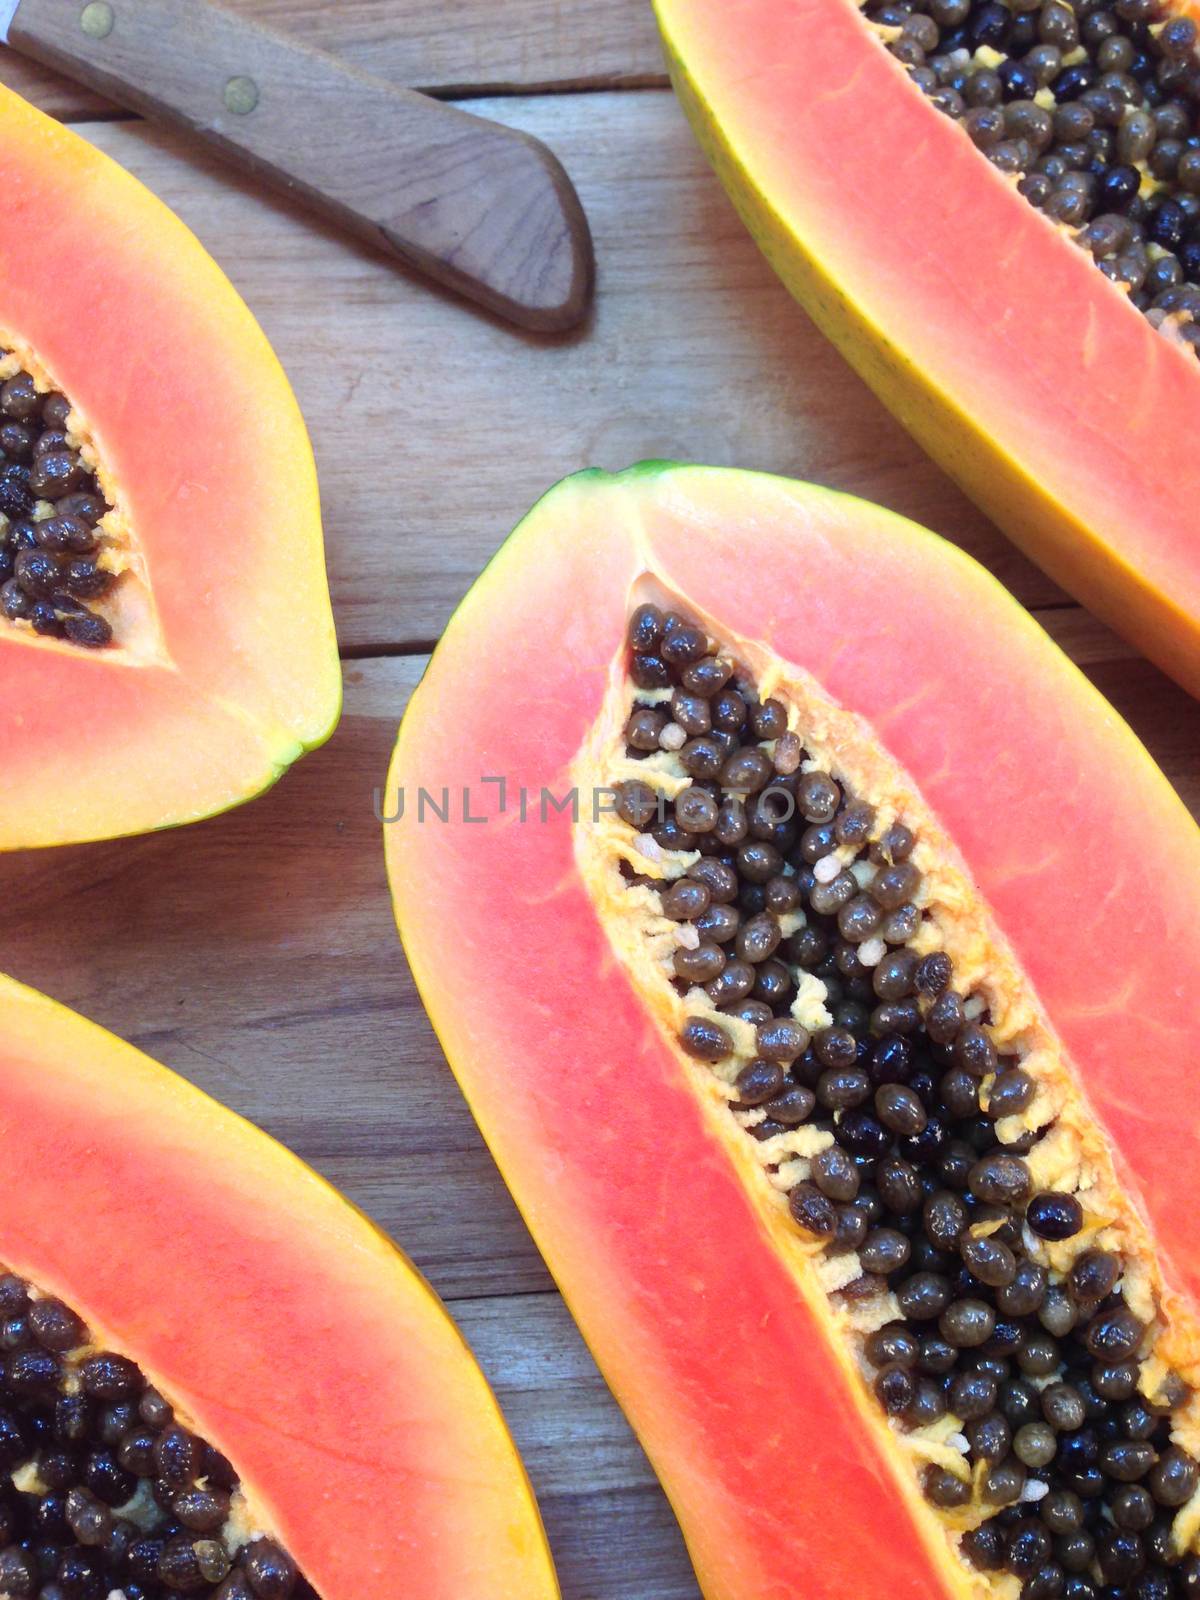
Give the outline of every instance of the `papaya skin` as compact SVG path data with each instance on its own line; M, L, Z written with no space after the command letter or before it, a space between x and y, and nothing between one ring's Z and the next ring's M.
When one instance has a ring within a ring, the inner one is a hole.
M1192 820L1131 732L1010 596L961 551L889 513L837 494L756 474L656 463L616 477L584 473L551 491L501 550L453 619L405 716L392 765L388 812L405 789L405 816L384 830L398 924L416 980L455 1073L549 1265L672 1499L707 1600L797 1600L801 1596L966 1596L997 1592L962 1569L831 1322L829 1304L798 1238L785 1239L697 1086L696 1075L629 974L613 919L581 866L580 825L537 798L543 786L559 797L584 772L624 667L624 633L633 598L656 592L794 678L808 675L906 773L1011 950L1078 1079L1138 1221L1151 1231L1177 1327L1193 1328L1200 1269L1188 1238L1195 1136L1171 1110L1200 1020L1194 983L1200 843ZM448 823L416 812L418 788L438 798L444 784L453 800ZM464 784L484 825L462 823L458 797ZM506 776L508 807L501 816L499 787L480 778Z
M851 0L655 0L673 82L694 130L748 228L785 284L855 369L941 467L1046 572L1193 694L1200 694L1200 564L1187 462L1200 388L1195 360L1158 335L1079 249L973 148L961 129L932 106L865 25Z
M559 1591L528 1481L486 1381L431 1287L383 1233L284 1148L135 1049L32 990L0 977L0 1105L6 1133L0 1148L0 1261L80 1311L98 1341L135 1359L188 1423L229 1456L241 1474L251 1525L283 1541L324 1600L556 1600Z
M299 756L328 738L340 712L341 678L325 573L316 472L306 430L285 374L245 304L190 230L141 184L76 134L4 90L0 92L0 186L4 195L6 245L0 265L0 344L73 402L71 425L98 459L102 483L128 537L131 574L119 580L116 594L145 593L112 647L89 653L8 624L0 626L0 670L7 688L0 716L0 762L6 775L0 813L0 849L48 845L145 831L209 816L263 791Z

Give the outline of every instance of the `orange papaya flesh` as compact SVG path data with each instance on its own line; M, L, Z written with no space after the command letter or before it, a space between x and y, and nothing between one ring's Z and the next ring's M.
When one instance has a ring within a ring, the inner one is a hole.
M126 1044L32 991L3 978L0 1097L6 1134L0 1153L5 1202L0 1220L0 1293L9 1319L22 1281L71 1308L91 1331L42 1390L29 1363L47 1360L41 1323L32 1338L6 1320L0 1391L0 1456L20 1495L0 1494L0 1522L9 1532L0 1556L0 1586L23 1595L19 1541L45 1487L47 1444L34 1456L15 1439L32 1410L61 1430L63 1396L81 1391L93 1408L65 1509L84 1531L114 1519L140 1548L116 1556L87 1533L54 1535L60 1560L88 1561L113 1592L160 1597L182 1592L233 1600L435 1597L551 1600L559 1593L529 1485L486 1382L432 1289L385 1236L285 1149ZM168 1535L166 1556L144 1548L168 1517L149 1494L159 1475L194 1498L167 1501L183 1529ZM229 1488L237 1476L227 1520L213 1530L193 1493ZM112 1354L132 1363L174 1409L174 1424L138 1379L89 1365ZM103 1404L137 1407L118 1443ZM195 1435L222 1453L224 1464L196 1457ZM96 1463L94 1432L106 1427L107 1459ZM50 1332L50 1351L74 1342Z
M1072 1244L1021 1240L1057 1287L1084 1244L1117 1256L1123 1296L1141 1329L1136 1382L1172 1413L1168 1428L1182 1449L1196 1452L1196 1267L1187 1224L1195 1167L1189 1120L1174 1113L1196 1026L1194 900L1200 856L1193 822L1132 734L1012 598L961 552L885 511L830 492L746 472L651 464L616 477L584 473L552 490L502 549L454 618L402 723L392 770L386 845L398 923L414 974L450 1061L541 1249L673 1500L706 1596L1008 1594L1019 1585L963 1563L961 1535L986 1517L978 1481L969 1505L945 1515L922 1497L925 1466L962 1471L953 1414L922 1430L883 1420L862 1340L889 1305L860 1296L865 1272L795 1224L785 1192L805 1177L789 1133L758 1144L730 1113L728 1076L753 1054L753 1028L723 1016L738 1050L712 1067L688 1058L678 1033L705 995L671 985L668 961L678 935L646 881L675 875L611 810L614 783L630 780L624 733L634 697L625 642L630 609L647 599L696 619L785 707L803 742L840 784L874 806L877 830L900 818L916 833L926 951L941 947L1006 1065L1014 1055L1037 1085L1031 1108L998 1131L1005 1143L1047 1126L1027 1164L1037 1187L1078 1196L1086 1224ZM1165 1518L1175 1560L1195 1539L1196 1500ZM794 1017L811 1032L827 1024L805 984Z
M679 98L731 197L774 267L819 325L920 443L1025 552L1066 588L1192 692L1200 692L1200 566L1185 461L1200 380L1192 353L1162 336L1051 219L1033 208L972 144L963 127L937 110L866 24L852 0L741 0L659 0L657 10Z
M106 506L93 559L113 579L103 596L81 600L113 637L93 651L58 635L69 619L47 617L48 634L36 633L28 616L0 616L0 661L8 689L0 719L0 760L6 773L0 848L42 845L141 831L194 819L226 808L268 786L301 752L328 737L340 707L340 675L325 575L315 468L306 431L283 371L243 301L193 235L157 198L80 137L5 91L0 96L0 184L4 191L7 242L0 268L0 379L34 379L37 401L60 394L69 408L55 462L100 487ZM0 465L0 501L15 474L41 528L67 479L43 474L20 439ZM9 583L26 509L20 492L0 533ZM15 422L31 408L7 389L1 422ZM28 420L36 433L47 421L34 409Z

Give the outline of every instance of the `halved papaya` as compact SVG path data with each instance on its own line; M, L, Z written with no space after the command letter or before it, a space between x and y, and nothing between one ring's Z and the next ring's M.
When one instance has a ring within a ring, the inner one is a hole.
M550 1600L559 1593L530 1489L487 1383L431 1288L385 1236L282 1147L131 1047L29 989L0 978L0 1185L0 1593L43 1600L161 1600L180 1593L223 1600L399 1600Z
M246 306L195 237L160 201L83 138L0 90L0 180L6 242L0 261L0 670L7 688L0 718L0 848L36 846L149 830L206 816L254 795L332 730L340 704L340 675L325 575L315 466L303 421L282 369Z
M1008 594L961 551L880 508L809 486L745 472L649 464L615 477L586 472L553 489L507 542L454 617L403 720L390 777L386 847L399 927L415 977L452 1066L547 1261L672 1499L708 1600L833 1596L1167 1597L1200 1593L1200 1499L1194 1117L1183 1109L1200 1015L1196 974L1200 839L1184 808L1127 727Z
M678 96L726 188L769 260L812 317L932 457L1048 573L1189 690L1200 694L1200 564L1189 462L1200 395L1192 308L1200 309L1200 199L1179 178L1180 155L1195 163L1197 68L1157 53L1167 11L1155 0L1072 6L1053 0L1006 7L979 0L743 0L656 0ZM1037 139L1014 154L1013 115L1036 123ZM903 41L903 60L921 63L923 90L885 46ZM1070 184L1083 203L1073 210L1055 184ZM973 139L998 153L1004 169L989 163Z

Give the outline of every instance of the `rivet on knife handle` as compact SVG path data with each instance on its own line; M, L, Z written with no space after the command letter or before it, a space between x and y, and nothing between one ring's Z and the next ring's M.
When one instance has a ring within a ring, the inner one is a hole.
M106 38L112 31L115 21L115 14L109 0L90 0L89 4L84 5L80 15L80 25L83 31L88 37L98 40Z
M447 286L526 328L555 332L577 325L587 310L593 277L588 225L571 182L549 149L526 135L386 82L202 0L20 0L9 30L9 43L124 105L199 132L260 176Z

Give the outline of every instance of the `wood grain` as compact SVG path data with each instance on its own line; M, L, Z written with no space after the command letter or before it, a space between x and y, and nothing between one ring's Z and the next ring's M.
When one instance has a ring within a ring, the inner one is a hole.
M335 0L237 0L263 20L290 29L322 48L335 49L360 64L412 86L469 92L629 84L665 81L662 51L648 0Z
M587 308L593 275L590 237L578 199L553 154L529 135L368 74L279 30L261 27L226 5L184 0L123 0L109 33L94 38L79 26L76 8L55 0L21 0L10 34L14 46L139 112L199 137L261 185L282 191L334 225L522 327L544 332L575 328Z
M117 114L117 108L100 96L71 81L52 69L25 57L10 48L0 46L0 83L16 91L48 114L67 121Z
M455 1314L498 1395L537 1492L567 1600L699 1600L699 1591L687 1560L679 1530L644 1455L600 1378L560 1298L552 1293L456 1302Z
M433 640L471 581L511 527L552 482L585 464L617 469L648 455L703 460L794 473L875 498L958 540L1030 604L1063 598L934 467L790 300L742 228L666 91L482 101L481 108L543 138L564 160L590 216L599 266L594 318L570 341L523 338L325 229L297 210L244 187L213 159L186 151L178 136L140 124L92 124L85 131L172 204L225 265L277 346L310 421L321 471L335 607L343 645L357 651Z
M234 0L237 9L249 18L287 30L312 46L343 55L347 61L399 84L455 95L664 82L662 57L650 7L644 0L485 0L265 0ZM76 121L108 106L101 98L14 52L0 49L0 80L54 115Z

